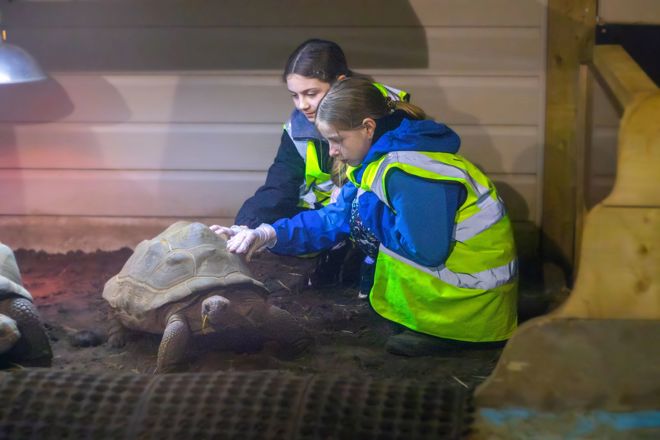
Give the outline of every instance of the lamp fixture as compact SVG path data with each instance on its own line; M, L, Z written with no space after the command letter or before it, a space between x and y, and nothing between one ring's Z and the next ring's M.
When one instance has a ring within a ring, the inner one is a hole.
M6 42L7 34L5 30L0 30L0 85L7 84L14 84L46 80L47 76L33 57L28 52L17 46Z

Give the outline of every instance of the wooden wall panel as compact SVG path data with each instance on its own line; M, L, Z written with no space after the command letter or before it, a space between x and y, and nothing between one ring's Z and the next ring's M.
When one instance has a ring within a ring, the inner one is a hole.
M43 27L172 27L184 24L190 27L269 26L287 27L304 25L311 26L422 26L539 27L544 17L544 2L540 0L427 0L335 0L330 4L323 0L293 0L265 1L225 0L219 1L159 0L22 0L3 7L7 22L16 26Z
M619 127L619 116L616 110L600 85L595 81L593 89L593 125L600 127Z
M4 105L0 107L0 122L53 122L58 121L95 123L150 122L199 123L284 123L292 109L290 96L276 75L238 75L217 73L188 75L184 74L131 75L113 74L56 74L51 81L25 87L13 86L2 91ZM489 124L536 125L538 121L539 80L531 77L457 77L380 75L377 80L411 92L414 102L439 119L450 124L475 125Z
M275 156L282 132L282 124L256 124L130 123L108 124L64 123L43 124L0 124L0 141L5 147L0 150L0 168L53 169L198 170L263 171L269 167Z
M26 47L49 71L53 79L39 84L0 88L0 230L0 239L14 245L66 249L122 246L151 230L155 233L176 218L196 218L228 224L243 200L261 184L278 146L282 124L293 108L279 73L289 52L306 37L323 37L337 40L346 51L351 67L408 92L430 115L453 127L462 137L462 153L486 171L496 183L514 221L519 248L528 254L537 250L540 213L539 165L542 156L544 81L545 0L364 0L337 0L330 5L319 0L246 1L125 0L25 0L2 4L3 22L9 31L9 41ZM95 241L92 230L103 231L116 224L118 234ZM56 221L55 235L43 235L43 225ZM71 236L71 231L85 229L90 227L90 235ZM606 179L607 159L596 163Z
M47 124L0 124L0 168L49 169L102 169L189 170L266 171L276 154L282 132L281 124L180 124L130 123L112 124L51 123ZM461 153L480 166L485 172L504 173L535 173L537 168L538 134L536 128L528 126L452 125L453 129L462 137Z
M84 170L0 170L0 215L75 215L137 217L155 216L206 217L233 217L242 203L265 180L265 172L198 171ZM492 178L500 191L514 220L528 220L535 209L536 180L534 175L520 175L492 174Z
M591 174L595 176L613 176L616 174L617 154L617 144L618 128L614 127L594 127L592 136L591 153L591 165L592 167Z
M605 198L613 188L617 162L617 148L619 121L619 117L616 110L596 80L593 89L593 114L591 140L589 155L590 159L589 182L586 195L587 205L590 209Z
M220 28L207 27L153 28L40 28L19 28L10 32L11 41L29 51L46 68L52 71L125 71L172 70L280 70L296 45L311 36L307 27L242 27ZM416 69L435 74L535 74L541 65L538 53L540 36L537 28L495 28L467 27L436 28L406 27L315 27L313 36L337 41L344 50L351 66L356 69Z
M16 215L20 214L35 215L78 215L136 217L152 216L193 217L197 216L218 217L233 217L239 206L264 180L265 174L260 172L199 171L195 172L169 171L85 170L0 170L0 199L4 200L0 208L0 215Z
M618 0L599 0L598 5L598 13L599 17L603 23L617 23L640 24L660 24L660 3L656 0L628 0L624 1Z
M144 239L153 237L181 218L175 217L132 217L128 218L114 217L68 216L34 216L8 217L0 216L0 229L4 243L15 249L22 248L43 250L47 252L61 252L65 250L81 250L87 252L93 252L99 249L115 249L123 247L133 248ZM539 232L537 226L530 222L512 222L519 258L533 257L537 253ZM198 221L208 225L217 224L230 225L234 217L224 218L220 217L208 218L201 217L185 219L189 221ZM44 225L47 225L48 234L44 234Z

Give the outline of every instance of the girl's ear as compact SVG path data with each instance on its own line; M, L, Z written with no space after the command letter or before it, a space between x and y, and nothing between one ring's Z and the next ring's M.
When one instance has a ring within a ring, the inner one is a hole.
M373 136L375 132L376 127L376 123L374 119L368 117L363 120L362 124L366 129L368 138L370 139L374 137Z
M339 74L341 75L337 76L336 81L341 81L347 78L348 77L344 74Z

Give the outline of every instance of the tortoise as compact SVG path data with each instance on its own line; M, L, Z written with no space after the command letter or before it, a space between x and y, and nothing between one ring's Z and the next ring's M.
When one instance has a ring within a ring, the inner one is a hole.
M13 251L7 246L0 242L0 355L10 361L27 366L50 366L52 361L52 352L49 339L31 295L23 286L20 272Z
M262 283L253 278L249 270L240 258L226 250L226 241L202 223L179 221L152 239L142 241L117 275L108 280L103 291L103 297L111 306L115 318L109 330L108 341L111 346L118 347L125 345L130 330L163 335L158 350L156 373L164 373L176 370L185 359L186 349L194 336L209 332L221 340L233 330L239 334L256 333L265 341L272 341L278 349L277 354L292 358L306 350L312 340L291 314L267 302L268 291Z

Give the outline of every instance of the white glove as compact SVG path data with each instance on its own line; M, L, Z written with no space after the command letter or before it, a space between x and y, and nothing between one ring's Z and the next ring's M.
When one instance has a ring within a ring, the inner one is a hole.
M211 225L209 228L215 233L220 236L227 240L235 235L242 230L249 229L247 226L241 225L233 225L230 227L226 227L218 225Z
M266 248L272 248L276 243L277 238L275 229L269 224L262 223L255 229L245 229L241 230L229 239L227 243L227 250L234 253L246 254L246 260L250 261L251 257L254 252L259 252Z

